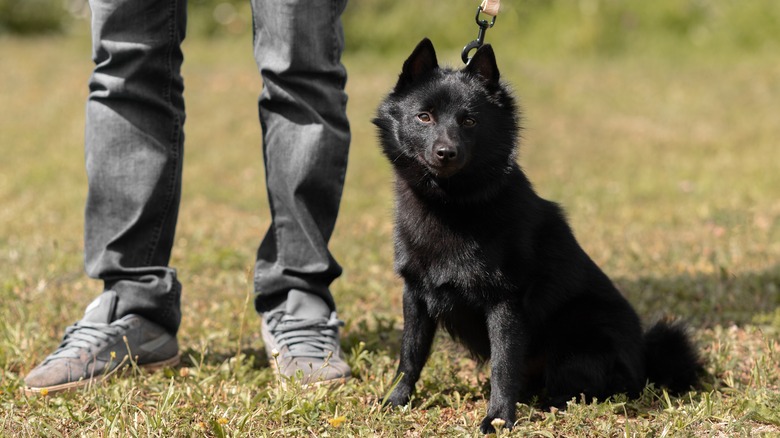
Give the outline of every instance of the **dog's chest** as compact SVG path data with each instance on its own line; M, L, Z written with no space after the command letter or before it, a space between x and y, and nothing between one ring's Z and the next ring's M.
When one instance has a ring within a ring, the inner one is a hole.
M396 231L396 268L400 275L408 281L422 285L428 292L457 293L471 299L478 299L480 295L497 290L504 290L510 287L503 269L506 264L506 243L492 237L477 223L455 219L423 210L406 211L397 218Z

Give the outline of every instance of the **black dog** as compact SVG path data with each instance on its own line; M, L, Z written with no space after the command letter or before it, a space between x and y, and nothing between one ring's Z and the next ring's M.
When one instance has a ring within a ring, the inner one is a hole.
M680 324L659 323L643 334L637 314L604 273L579 246L559 206L539 197L516 162L518 114L513 97L500 81L493 50L488 44L479 49L464 70L439 68L432 43L425 38L406 61L394 90L383 102L374 121L379 130L383 151L394 167L396 198L395 249L396 269L406 282L403 298L404 327L399 369L400 383L385 402L394 406L407 404L427 358L438 323L470 349L477 358L491 361L491 391L488 412L481 424L482 432L492 431L491 421L500 417L510 428L515 420L515 403L536 397L546 406L564 407L569 400L582 397L604 399L619 392L637 396L648 380L678 392L689 389L696 381L701 367L696 353Z

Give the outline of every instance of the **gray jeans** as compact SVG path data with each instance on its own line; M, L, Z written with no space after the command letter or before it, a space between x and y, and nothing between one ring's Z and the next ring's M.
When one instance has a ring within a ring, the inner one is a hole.
M94 71L90 80L86 128L86 165L89 185L85 226L85 267L89 276L105 281L105 288L118 292L117 318L130 313L139 314L175 332L180 324L180 286L175 270L168 265L173 244L181 192L184 111L181 44L186 34L186 0L91 0ZM344 42L340 19L346 0L252 0L254 30L254 53L264 85L259 101L259 115L263 133L263 154L272 223L257 252L254 282L258 312L277 305L291 288L318 294L335 310L329 286L342 270L326 247L336 222L344 181L350 137L346 115L345 70L340 60Z

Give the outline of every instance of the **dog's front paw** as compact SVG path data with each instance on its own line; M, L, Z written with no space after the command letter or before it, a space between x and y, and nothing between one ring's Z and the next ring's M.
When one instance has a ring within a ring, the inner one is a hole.
M385 406L395 407L404 406L409 403L411 395L409 391L403 391L399 386L387 397L384 400L382 404Z
M480 430L483 434L487 434L494 433L496 429L500 429L511 430L514 425L514 419L506 419L498 416L488 415L482 420L480 426Z

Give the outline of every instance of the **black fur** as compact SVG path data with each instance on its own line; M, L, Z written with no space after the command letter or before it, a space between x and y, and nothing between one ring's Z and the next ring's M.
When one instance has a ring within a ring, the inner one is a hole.
M519 124L515 101L501 81L491 46L482 46L463 70L439 68L431 41L424 39L406 61L395 88L383 102L375 119L384 152L395 170L396 209L395 242L396 269L406 283L403 297L404 327L398 374L404 377L386 401L393 406L407 404L426 361L438 324L468 347L479 358L491 361L491 393L487 415L480 426L484 433L492 430L491 421L500 417L511 427L515 419L515 403L536 396L546 405L563 408L568 400L594 397L602 400L616 393L639 394L648 379L682 392L695 383L700 365L697 354L681 326L660 323L643 335L638 315L601 270L579 246L559 206L539 197L516 162Z

